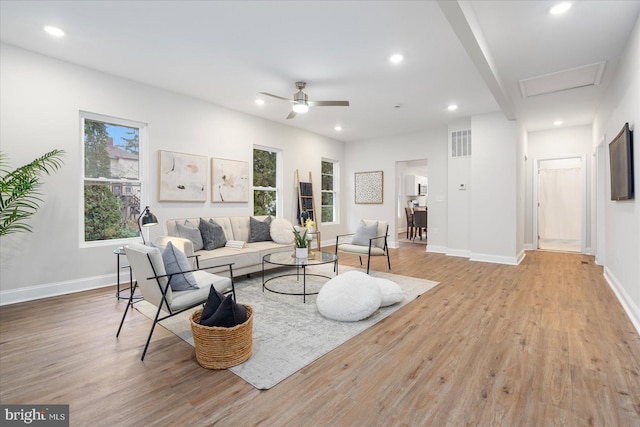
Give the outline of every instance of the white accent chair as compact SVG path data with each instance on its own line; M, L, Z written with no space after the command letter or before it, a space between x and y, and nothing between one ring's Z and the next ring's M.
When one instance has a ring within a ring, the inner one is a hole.
M182 273L166 274L162 254L158 248L147 246L137 243L132 243L124 248L129 263L136 279L133 289L116 335L117 338L121 331L128 310L135 303L133 296L135 289L139 288L145 301L157 307L157 309L141 359L143 361L156 325L158 322L204 303L208 297L211 285L220 292L232 292L235 301L235 293L232 264L228 264L229 277L215 275L199 269L181 272L193 274L198 287L197 289L181 291L172 291L170 284L172 277Z
M385 221L365 220L361 220L364 225L369 226L377 222L377 231L375 237L369 239L368 245L356 245L349 242L340 242L343 237L356 235L356 233L345 234L336 236L335 254L338 255L338 252L359 255L361 267L363 264L362 257L367 255L367 268L366 273L369 274L370 268L370 261L372 256L386 256L389 270L391 269L388 247L388 223ZM338 272L338 260L335 267L336 275Z

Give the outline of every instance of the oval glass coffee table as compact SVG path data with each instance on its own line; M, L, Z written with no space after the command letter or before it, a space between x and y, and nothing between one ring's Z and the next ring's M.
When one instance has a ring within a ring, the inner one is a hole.
M307 272L307 267L325 264L334 263L334 272L337 262L337 256L333 253L316 251L307 258L296 258L292 252L281 252L269 254L264 256L262 262L262 271L263 293L265 289L271 292L287 295L302 295L304 304L306 301L306 295L316 295L319 292L312 292L308 293L306 287L306 280L307 276L321 277L329 279L332 277L326 275ZM302 276L302 292L292 292L278 291L266 285L273 280L285 277L295 276L298 282ZM265 263L279 266L295 268L296 272L276 275L265 280Z

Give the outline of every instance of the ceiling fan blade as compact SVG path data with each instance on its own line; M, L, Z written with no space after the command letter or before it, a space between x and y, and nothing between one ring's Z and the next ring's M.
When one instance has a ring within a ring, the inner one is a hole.
M296 112L293 111L292 110L286 118L287 119L292 119L296 116Z
M349 101L310 101L307 103L311 106L349 106Z
M289 102L294 102L289 98L287 98L272 94L264 92L258 92L261 94L275 98L283 100Z

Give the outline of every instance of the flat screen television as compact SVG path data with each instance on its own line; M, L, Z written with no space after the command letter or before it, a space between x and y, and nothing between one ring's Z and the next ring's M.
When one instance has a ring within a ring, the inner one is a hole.
M624 126L617 136L609 143L610 165L611 191L611 200L617 201L620 200L629 200L634 198L634 184L633 161L633 132L630 130L628 122Z

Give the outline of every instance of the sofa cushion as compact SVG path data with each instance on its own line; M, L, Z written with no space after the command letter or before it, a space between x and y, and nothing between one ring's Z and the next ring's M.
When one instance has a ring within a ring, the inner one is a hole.
M246 307L233 301L232 295L227 295L214 313L206 319L201 316L200 323L205 326L216 327L233 327L245 322L247 318L246 313Z
M191 270L191 266L185 254L173 246L172 242L170 241L162 252L162 257L166 274L172 274L169 284L170 284L172 290L177 291L188 290L197 288L197 283L192 273L191 272L183 273L182 272Z
M222 227L218 224L212 221L211 219L208 221L202 218L201 217L199 224L199 229L202 237L204 250L212 250L217 248L224 247L227 241L225 234Z
M204 246L201 234L199 228L192 223L187 219L184 224L176 223L175 227L175 232L178 237L189 239L193 242L194 251L202 250Z
M378 224L377 222L367 225L361 220L359 225L351 242L352 245L365 246L369 246L370 240L371 239L377 236L377 232Z
M270 230L270 234L273 241L280 244L293 244L295 240L292 223L288 220L284 218L275 218L271 223Z
M248 242L251 243L252 242L271 241L272 239L270 233L270 226L273 218L270 216L261 221L258 220L253 217L250 217L250 229Z

